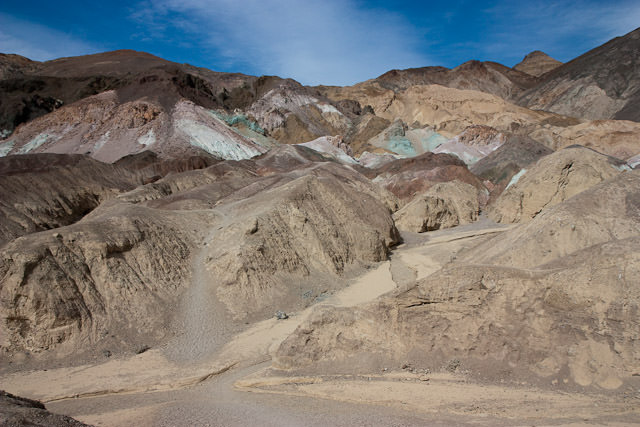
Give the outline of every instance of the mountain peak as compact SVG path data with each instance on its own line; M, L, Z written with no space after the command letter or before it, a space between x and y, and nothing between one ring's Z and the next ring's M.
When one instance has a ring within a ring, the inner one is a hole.
M522 61L513 67L516 70L538 77L562 65L562 62L558 61L541 51L535 50L526 55Z

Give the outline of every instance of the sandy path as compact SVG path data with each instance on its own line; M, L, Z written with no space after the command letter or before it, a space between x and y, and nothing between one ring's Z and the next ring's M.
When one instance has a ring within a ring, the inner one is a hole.
M162 347L163 354L169 359L177 363L194 363L203 359L208 358L227 342L239 328L234 326L226 307L216 296L215 282L209 279L210 275L206 268L206 262L209 247L215 240L216 235L231 222L224 209L219 208L215 210L221 221L216 224L203 240L203 245L192 261L192 282L183 299L179 311L181 317L175 326L176 331L175 338Z
M445 416L416 415L401 409L306 397L239 391L232 386L235 382L259 369L266 367L269 363L229 371L208 381L186 389L130 395L114 395L91 398L72 399L51 403L46 406L54 412L69 414L85 422L99 426L122 426L133 425L141 427L152 426L243 426L254 425L264 427L311 426L414 426L419 425L442 426L466 425L458 419L451 419Z
M462 421L488 425L507 423L519 420L513 424L537 425L548 423L602 423L607 424L617 421L625 425L632 425L639 420L640 412L636 401L623 401L617 397L600 394L589 395L573 393L546 391L524 386L512 386L506 387L468 382L462 374L436 373L427 376L400 371L365 376L283 377L262 377L260 371L235 383L238 389L262 393L271 393L289 396L300 396L405 409L414 414L433 415L457 418Z

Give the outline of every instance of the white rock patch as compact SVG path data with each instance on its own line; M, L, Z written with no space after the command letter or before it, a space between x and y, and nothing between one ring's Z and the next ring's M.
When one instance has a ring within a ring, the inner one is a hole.
M515 185L526 172L528 170L524 169L521 169L519 172L512 177L509 183L505 189L505 190L512 186L513 185Z
M214 129L192 120L179 120L177 124L178 128L188 136L191 145L201 148L210 153L225 159L237 160L248 159L257 155L262 154L257 149L243 145L237 142L232 140Z
M110 133L110 131L107 131L106 133L102 135L98 141L94 144L94 151L97 151L101 149L109 139Z
M5 156L12 150L14 145L14 141L12 139L11 141L7 141L3 143L0 143L0 157L4 157Z
M145 134L138 138L137 142L142 145L146 147L147 146L155 144L156 140L156 138L153 129L151 129Z
M29 142L21 147L17 152L17 154L26 154L40 147L50 139L50 135L42 133L34 138Z

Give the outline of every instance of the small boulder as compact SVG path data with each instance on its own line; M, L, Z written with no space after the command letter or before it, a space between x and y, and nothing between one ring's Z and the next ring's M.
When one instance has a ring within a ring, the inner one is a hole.
M289 318L289 316L284 312L279 310L275 313L275 317L279 320L284 320Z

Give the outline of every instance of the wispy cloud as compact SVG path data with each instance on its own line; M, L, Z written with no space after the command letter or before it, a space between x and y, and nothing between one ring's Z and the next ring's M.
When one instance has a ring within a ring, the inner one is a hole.
M71 35L48 27L18 19L0 12L0 53L16 53L34 60L43 61L68 56L82 55L101 51L98 47L79 39Z
M170 28L179 28L221 61L218 65L229 70L244 70L255 73L272 74L295 78L306 84L349 84L379 75L390 69L425 65L429 61L419 45L422 34L407 18L386 10L367 8L364 2L353 0L328 0L320 1L298 0L247 0L240 2L236 0L159 0L139 4L134 16L142 25L151 24L156 37L171 34Z

